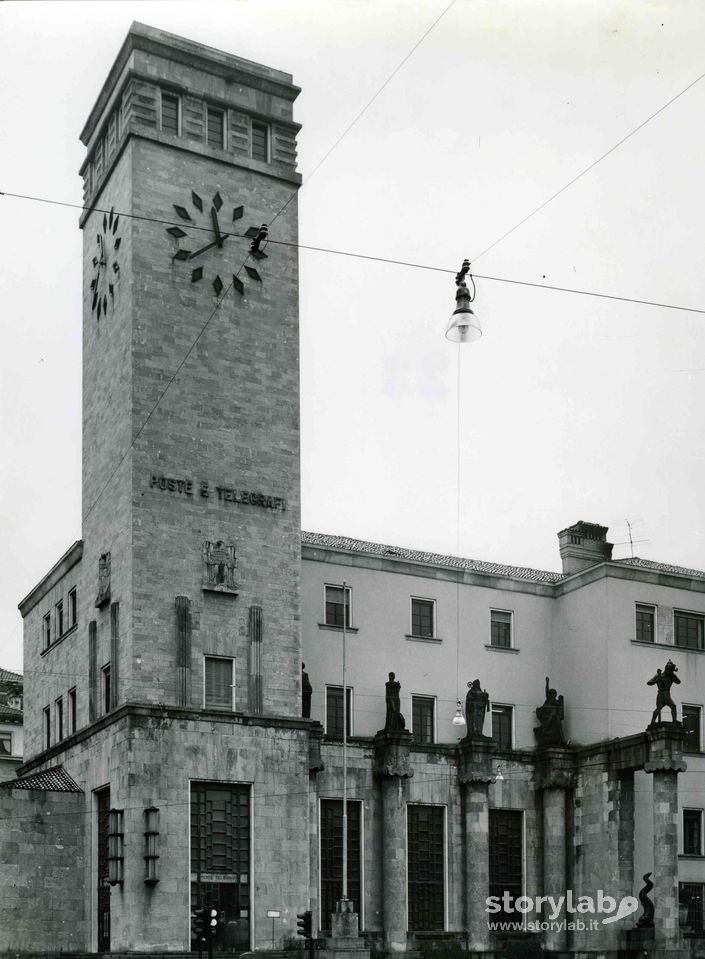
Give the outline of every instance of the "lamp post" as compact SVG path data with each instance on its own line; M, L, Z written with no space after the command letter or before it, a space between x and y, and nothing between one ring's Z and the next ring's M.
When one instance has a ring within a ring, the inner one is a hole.
M347 706L346 683L346 644L347 622L346 587L347 582L343 581L343 623L342 646L343 722L343 798L342 821L342 867L343 871L342 886L342 902L346 903L348 899L347 876L347 779ZM342 911L346 911L347 907L343 905Z

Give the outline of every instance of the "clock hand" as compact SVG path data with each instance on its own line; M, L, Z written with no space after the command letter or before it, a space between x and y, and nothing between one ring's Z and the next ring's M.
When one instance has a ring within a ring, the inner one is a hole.
M194 252L189 255L188 259L190 260L195 258L215 246L222 246L222 241L215 240L206 245Z
M211 207L211 215L213 226L214 231L216 238L217 246L222 247L223 242L224 238L221 234L218 222L217 213L215 206Z

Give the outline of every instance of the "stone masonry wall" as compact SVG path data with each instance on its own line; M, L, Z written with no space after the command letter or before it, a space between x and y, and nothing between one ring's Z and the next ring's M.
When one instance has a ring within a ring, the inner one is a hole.
M87 895L84 880L86 822L82 794L22 790L3 788L0 792L0 858L2 877L0 884L0 952L17 951L75 952L85 950L87 925L86 912Z

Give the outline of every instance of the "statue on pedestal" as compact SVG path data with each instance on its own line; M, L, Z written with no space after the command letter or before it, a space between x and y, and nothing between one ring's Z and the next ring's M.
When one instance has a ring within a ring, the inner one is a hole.
M545 678L545 703L535 710L540 725L534 728L534 732L540 746L562 746L566 744L562 728L562 723L564 716L564 700L562 695L558 697L557 690L550 688L549 676Z
M657 694L656 707L652 715L651 725L661 721L660 715L663 708L666 707L670 708L673 723L677 723L677 716L676 707L670 695L670 691L673 684L680 684L680 679L676 676L677 666L669 659L663 671L658 668L656 675L646 682L648 686L656 685L658 690Z
M482 690L480 680L476 679L467 684L469 688L466 698L465 707L467 730L467 737L482 736L484 724L485 714L490 710L489 696L486 690Z
M312 686L308 675L305 669L305 663L302 663L302 718L310 718L311 712Z
M386 691L386 712L384 732L397 732L406 730L405 720L400 710L400 682L395 680L395 672L389 672L389 680L385 683Z

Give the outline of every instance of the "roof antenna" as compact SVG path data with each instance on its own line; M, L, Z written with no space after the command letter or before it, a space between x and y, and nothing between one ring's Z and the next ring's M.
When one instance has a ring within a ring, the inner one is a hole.
M628 528L629 534L629 539L631 556L632 560L634 557L633 546L632 531L632 527L628 519L625 519Z

